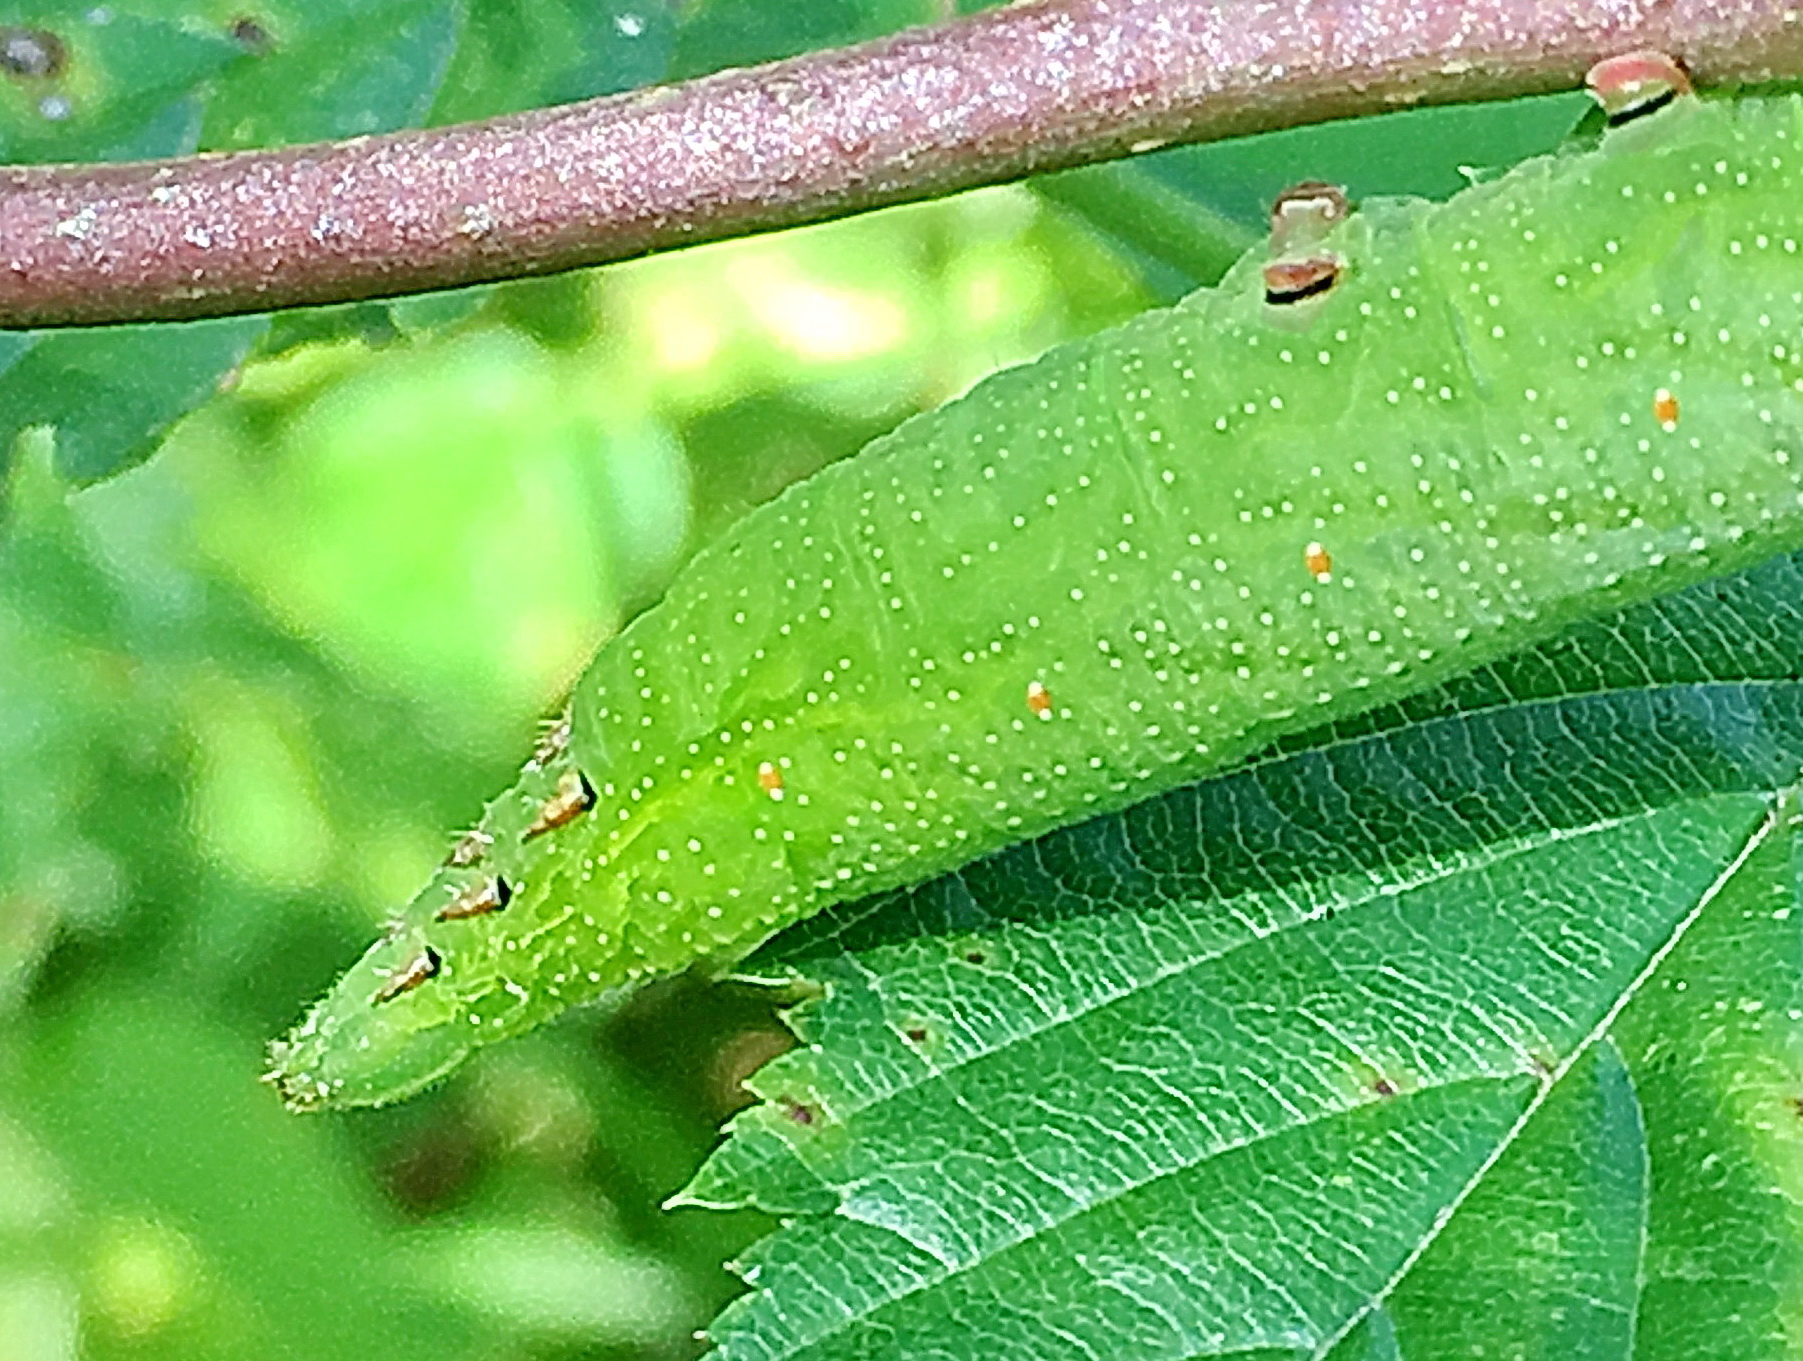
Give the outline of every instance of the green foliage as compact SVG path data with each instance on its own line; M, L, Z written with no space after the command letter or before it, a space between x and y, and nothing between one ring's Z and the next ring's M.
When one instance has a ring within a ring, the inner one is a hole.
M1468 111L1434 110L1143 158L1047 184L1065 224L1004 193L564 280L202 326L0 337L0 1353L23 1358L677 1357L727 1292L717 1266L767 1220L655 1208L691 1172L743 1074L777 1046L758 995L686 986L504 1046L409 1107L343 1122L285 1120L253 1082L259 1042L329 980L512 768L591 645L656 596L679 558L778 490L996 368L1212 278L1261 231L1268 194L1305 176L1437 197L1566 135L1582 105L1564 97ZM899 893L842 907L772 943L754 968L827 985L794 1019L809 1044L756 1079L769 1104L741 1116L688 1195L775 1210L790 1222L741 1258L753 1289L714 1329L725 1356L1217 1355L1348 1358L1791 1356L1801 1335L1794 794L1803 742L1801 571L1783 562L1638 609L1405 703L1291 740L1247 770ZM0 152L13 161L151 156L480 116L868 36L948 10L944 3L292 2L13 0L0 19L57 33L68 63L0 79ZM142 461L173 427L166 456L108 486L66 494Z
M27 28L26 43L33 56L29 74L0 82L0 150L10 162L145 158L190 150L197 134L208 85L226 71L242 53L224 31L198 31L180 23L179 15L150 9L134 13L65 4L8 6L7 22Z
M11 161L136 159L218 148L300 141L405 126L426 114L456 41L455 8L441 0L274 6L254 16L221 4L200 13L182 1L92 6L39 0L10 6L8 18L58 57L42 75L14 75L0 87L0 144ZM41 425L56 430L58 472L81 484L109 476L148 457L173 421L205 400L268 328L259 318L176 327L115 328L92 332L26 334L11 341L31 346L29 357L0 374L0 473L4 473L21 431Z
M476 314L464 329L373 349L353 340L306 344L245 364L242 379L183 422L149 465L74 495L52 469L48 439L25 440L0 515L0 1338L30 1361L141 1356L233 1361L251 1351L329 1361L358 1354L347 1331L290 1330L289 1268L306 1303L376 1327L386 1355L657 1361L681 1356L733 1285L720 1267L759 1221L657 1208L695 1169L747 1068L777 1043L764 1002L732 990L667 993L603 1025L593 1017L513 1047L404 1109L354 1122L280 1123L285 1183L321 1194L260 1197L215 1126L259 1142L272 1097L257 1082L260 1045L343 967L512 767L597 641L657 592L684 551L747 506L992 368L1144 305L1131 276L1019 191L1004 191L566 280L576 323L545 347L533 316ZM375 1286L402 1279L406 1319L374 1320L357 1270L320 1285L319 1245L339 1237ZM185 1178L171 1188L135 1164L186 1140ZM247 1204L270 1242L255 1253L242 1244Z
M714 3L682 13L665 0L533 0L523 4L497 0L263 0L250 7L218 0L131 0L102 6L71 0L12 0L0 17L43 53L42 70L0 77L0 156L16 162L124 160L304 142L473 118L622 91L741 60L759 45L791 51L933 18L917 4L842 3L785 7L780 30L763 14ZM115 474L149 457L174 420L200 405L261 338L263 353L278 354L300 344L353 336L379 342L463 320L488 294L476 290L429 299L317 309L264 320L5 336L0 347L0 480L22 431L41 426L56 430L58 473L83 485ZM523 286L513 305L531 316L559 309L556 286ZM31 363L13 363L21 346L31 347Z
M944 0L815 0L810 4L773 7L758 0L698 0L678 43L674 75L684 77L730 67L776 60L814 49L846 45L945 17Z
M754 1079L769 1103L742 1116L685 1197L796 1217L741 1262L754 1291L716 1325L723 1357L900 1357L926 1354L1204 1356L1271 1347L1276 1355L1790 1356L1803 1269L1794 1205L1798 1060L1803 1044L1794 782L1803 768L1802 561L1787 559L1575 630L1552 645L1369 720L1367 736L1327 730L1237 774L1020 847L929 885L833 910L774 942L751 967L821 979L829 994L794 1018L804 1045Z
M458 9L446 0L273 0L254 17L258 33L241 41L244 56L210 96L201 142L204 149L281 145L372 133L413 125L425 119L461 38ZM217 22L228 32L234 31L231 12L220 12Z
M38 333L9 333L1 338L15 354L0 372L0 439L37 426L55 429L55 468L60 476L78 485L99 480L150 456L174 421L212 396L225 376L242 362L268 324L261 318L233 318L171 326L140 326ZM9 460L0 456L0 473Z
M668 76L677 23L675 7L655 0L606 0L598 5L578 0L478 0L466 8L458 51L439 89L432 122L447 122L585 99L658 82Z

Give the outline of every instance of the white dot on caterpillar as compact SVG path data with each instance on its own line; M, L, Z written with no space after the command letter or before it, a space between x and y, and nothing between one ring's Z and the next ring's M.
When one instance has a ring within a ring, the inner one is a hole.
M771 763L767 761L760 763L757 776L760 787L775 801L780 801L785 797L783 774Z

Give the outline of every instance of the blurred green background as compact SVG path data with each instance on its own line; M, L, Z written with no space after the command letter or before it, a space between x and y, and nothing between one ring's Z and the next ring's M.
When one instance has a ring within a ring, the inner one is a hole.
M310 344L247 368L140 469L76 494L50 473L45 433L28 433L6 497L0 588L0 1357L679 1357L732 1287L720 1264L759 1227L750 1219L657 1208L687 1178L742 1094L737 1080L780 1045L766 1006L744 991L669 986L610 1022L583 1017L489 1055L442 1089L394 1111L348 1118L288 1116L258 1080L261 1047L347 964L444 855L448 835L504 784L596 644L656 595L682 558L750 505L991 370L1145 305L1136 277L1086 231L1020 188L499 292L468 320L414 341Z
M689 553L777 490L991 372L1208 281L1258 236L1271 193L1313 175L1369 192L1450 193L1471 175L1558 143L1585 105L1567 96L1476 110L1431 111L1190 150L587 274L419 300L175 331L0 338L0 1361L94 1358L681 1358L734 1285L721 1264L765 1227L752 1217L659 1209L699 1164L750 1071L784 1044L767 1000L748 990L677 981L608 1018L580 1015L481 1057L442 1088L392 1111L294 1118L258 1082L263 1048L362 948L517 765L595 647L654 598ZM948 12L943 0L703 0L682 6L564 0L271 0L254 26L222 2L0 0L0 24L52 23L70 46L67 68L0 71L0 154L10 160L115 157L307 139L553 102L865 36ZM147 464L78 491L75 486L145 457L164 424L199 403Z

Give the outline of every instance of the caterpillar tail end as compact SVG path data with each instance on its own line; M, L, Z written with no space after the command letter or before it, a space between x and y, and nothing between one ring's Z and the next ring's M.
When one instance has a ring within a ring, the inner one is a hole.
M292 1112L310 1112L386 1105L414 1095L455 1070L478 1041L449 1009L435 1006L429 994L413 993L407 979L431 977L440 963L431 947L419 947L396 962L394 946L386 941L375 945L286 1036L271 1043L264 1077Z

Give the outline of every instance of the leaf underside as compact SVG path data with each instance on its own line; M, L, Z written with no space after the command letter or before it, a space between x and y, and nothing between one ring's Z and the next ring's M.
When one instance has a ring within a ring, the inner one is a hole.
M740 1264L752 1288L713 1331L723 1358L1334 1356L1779 1357L1799 1347L1803 1037L1792 786L1803 766L1803 558L1788 558L1615 615L1402 706L1304 738L1239 772L1021 846L929 884L839 907L777 938L751 964L758 974L790 970L827 984L826 998L793 1014L802 1045L753 1080L761 1096L683 1195L692 1203L757 1206L792 1218Z

